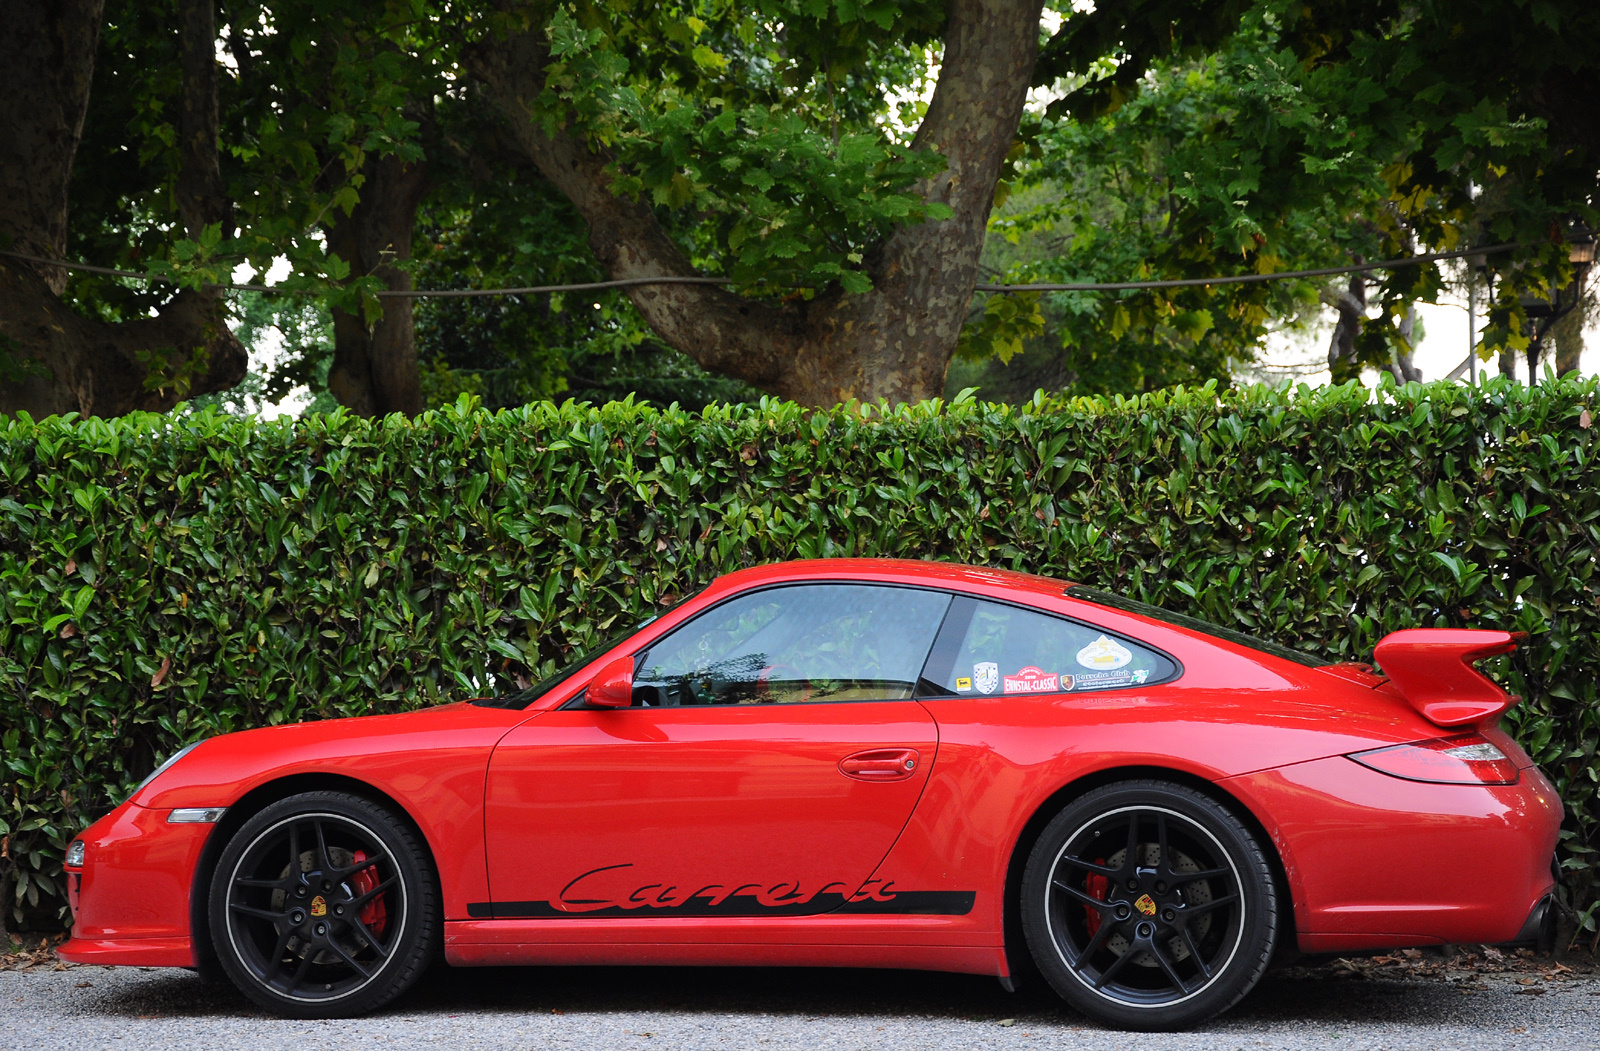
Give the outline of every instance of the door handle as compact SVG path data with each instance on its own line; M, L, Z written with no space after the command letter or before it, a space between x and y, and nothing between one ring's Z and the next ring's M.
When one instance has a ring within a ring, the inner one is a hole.
M864 781L893 781L909 779L916 773L920 763L920 755L917 750L909 748L880 748L856 752L839 761L839 769L845 776Z

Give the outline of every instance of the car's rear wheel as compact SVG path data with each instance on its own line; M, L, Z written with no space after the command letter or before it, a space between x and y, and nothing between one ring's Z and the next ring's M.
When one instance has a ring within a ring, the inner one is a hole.
M1222 805L1200 792L1168 782L1141 779L1092 790L1068 805L1047 825L1030 853L1022 884L1021 916L1029 948L1042 973L1064 999L1094 1019L1120 1028L1148 1030L1178 1029L1214 1017L1241 999L1258 982L1272 955L1278 932L1278 896L1267 857L1251 831Z
M288 797L261 810L234 834L220 856L210 892L210 931L222 969L244 994L271 1012L302 1018L348 1017L375 1009L401 993L418 978L430 960L438 926L435 884L428 856L410 827L379 804L345 792L319 791Z

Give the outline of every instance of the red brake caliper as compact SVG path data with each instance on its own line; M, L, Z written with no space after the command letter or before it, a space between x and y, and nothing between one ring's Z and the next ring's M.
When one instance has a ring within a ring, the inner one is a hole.
M1108 877L1098 873L1090 873L1086 879L1086 891L1091 897L1102 901L1106 900L1109 883ZM1097 933L1102 920L1099 910L1084 905L1086 916L1086 925L1089 936L1093 938ZM1104 859L1096 859L1096 864L1104 865Z
M359 917L362 923L377 936L382 936L387 923L387 911L383 896L379 895L362 908ZM378 885L378 879L371 866L356 871L351 880L357 895L367 894ZM367 859L365 852L358 850L353 853L353 862L359 864Z

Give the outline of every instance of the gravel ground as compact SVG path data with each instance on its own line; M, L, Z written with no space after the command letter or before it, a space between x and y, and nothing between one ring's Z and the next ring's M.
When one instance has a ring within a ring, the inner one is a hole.
M242 1049L501 1048L621 1048L922 1049L1059 1047L1125 1049L1133 1039L1142 1049L1475 1049L1499 1047L1588 1048L1600 1033L1600 977L1576 975L1461 974L1415 978L1365 977L1332 969L1275 971L1229 1015L1196 1032L1135 1037L1101 1029L1041 993L1006 994L993 979L911 972L736 969L512 969L435 971L398 1005L367 1019L339 1022L286 1021L262 1015L228 987L209 986L185 970L79 967L0 973L0 1027L10 1048Z

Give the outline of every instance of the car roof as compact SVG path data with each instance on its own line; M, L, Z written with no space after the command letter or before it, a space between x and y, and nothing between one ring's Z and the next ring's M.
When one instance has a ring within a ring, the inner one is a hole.
M713 587L719 592L725 589L742 589L760 584L812 580L857 580L920 585L944 586L963 591L981 591L1001 587L1010 592L1026 592L1059 599L1072 583L1064 580L1004 569L971 566L954 563L903 559L843 558L787 561L738 570L718 578Z
M1176 654L1175 639L1187 640L1186 651L1196 645L1240 656L1256 664L1298 673L1298 665L1277 655L1177 623L1067 595L1074 582L1010 570L921 560L860 558L787 561L739 570L716 579L701 597L714 602L731 593L759 586L816 580L857 581L943 588L985 598L1014 601L1061 615L1085 617L1088 622Z

